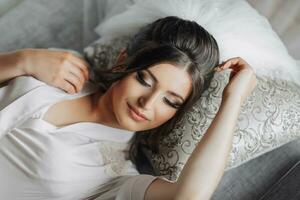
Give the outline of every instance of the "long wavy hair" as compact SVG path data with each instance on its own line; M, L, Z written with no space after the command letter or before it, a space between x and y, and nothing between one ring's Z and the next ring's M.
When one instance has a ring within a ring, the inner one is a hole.
M157 20L141 28L132 39L126 48L127 57L125 61L107 70L99 70L95 72L102 92L105 92L114 82L119 80L131 73L148 68L153 65L165 62L171 63L180 68L185 68L192 80L192 91L184 103L176 112L174 116L163 124L158 127L148 130L136 132L130 142L129 156L132 162L136 165L137 169L140 173L144 173L158 175L150 164L149 157L145 154L145 150L150 151L155 154L161 153L159 141L173 130L176 123L180 121L184 115L199 99L204 90L208 87L214 74L214 69L219 63L219 50L218 45L214 37L196 22L182 19L174 16L169 16Z

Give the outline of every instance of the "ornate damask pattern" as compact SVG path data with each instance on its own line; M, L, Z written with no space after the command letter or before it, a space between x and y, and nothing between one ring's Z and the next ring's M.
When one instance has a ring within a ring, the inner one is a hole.
M257 76L258 82L257 86L252 93L242 105L235 128L232 149L230 153L226 167L226 170L236 167L262 154L272 150L288 142L300 137L300 87L294 83L274 78L271 74L267 77ZM164 152L158 155L151 154L151 161L154 167L160 171L161 175L171 180L176 180L178 176L189 156L203 136L217 112L221 102L222 92L228 81L229 73L225 71L224 72L216 73L209 87L203 94L192 110L186 113L185 117L177 124L175 129L165 138L161 142L161 146ZM113 66L121 48L125 48L129 41L129 37L125 37L109 41L102 40L85 49L85 55L94 68L107 68Z

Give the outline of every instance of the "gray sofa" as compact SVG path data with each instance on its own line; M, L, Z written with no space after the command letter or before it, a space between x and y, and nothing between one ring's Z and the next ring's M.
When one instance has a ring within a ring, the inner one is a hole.
M102 13L95 0L53 0L49 1L45 0L17 0L12 4L10 1L10 6L5 10L2 9L0 15L0 52L9 51L24 48L46 48L51 47L73 49L82 52L84 47L94 41L97 37L93 30L102 17ZM293 200L300 199L300 184L295 180L300 179L300 166L299 162L300 158L300 139L297 139L237 167L226 171L212 198L214 200L268 200L275 199L279 200L288 199Z
M282 146L245 163L235 168L226 171L211 200L296 200L300 199L300 183L299 179L300 173L300 139L297 139Z

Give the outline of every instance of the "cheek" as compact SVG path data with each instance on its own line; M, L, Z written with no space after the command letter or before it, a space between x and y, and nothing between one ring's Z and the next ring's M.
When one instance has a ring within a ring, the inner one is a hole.
M163 124L173 117L175 115L176 111L172 109L168 108L168 106L167 105L163 105L163 104L164 103L160 104L157 108L155 112L155 116L154 120L151 125L153 128L159 126Z
M127 117L126 115L125 118L119 116L123 116L126 111L127 107L126 101L134 102L138 100L137 99L144 91L145 93L145 88L138 83L135 79L134 77L129 77L121 80L115 84L112 90L112 97L113 109L116 115L120 117L118 120L122 123L126 123L122 120L126 121ZM173 109L167 105L161 100L155 107L154 109L153 118L151 122L147 122L147 124L144 124L142 129L149 129L157 127L161 125L167 121L175 115L176 111L177 110Z
M116 115L120 115L127 111L127 102L128 102L130 98L134 97L137 93L139 93L137 86L138 86L132 79L128 78L123 78L123 79L114 84L114 85L111 91L112 102L113 110Z
M139 89L139 85L133 80L133 78L128 77L121 80L117 83L115 85L113 88L113 94L114 98L118 101L119 100L126 99L133 96L138 93Z
M124 84L123 85L121 81L117 83L113 86L111 93L112 91L112 102L114 109L114 111L116 111L121 108L120 107L124 101L127 97L128 93L127 95L127 90Z

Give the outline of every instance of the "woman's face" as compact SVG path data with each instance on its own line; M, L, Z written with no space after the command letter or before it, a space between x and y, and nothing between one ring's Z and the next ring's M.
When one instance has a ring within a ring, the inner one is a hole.
M141 71L135 72L128 75L122 79L114 83L109 90L111 95L111 102L113 111L118 124L125 129L133 131L138 131L152 129L157 127L164 123L174 116L180 105L186 100L190 93L192 88L192 82L188 73L183 69L167 63L162 63L150 67ZM139 116L135 113L138 112L146 117L144 118Z

